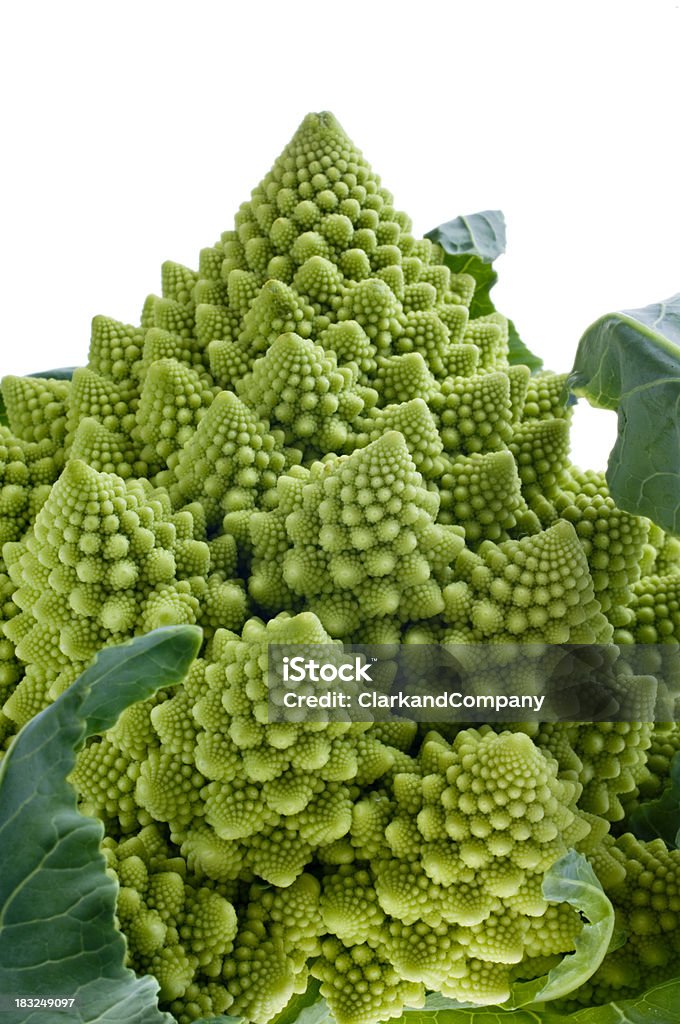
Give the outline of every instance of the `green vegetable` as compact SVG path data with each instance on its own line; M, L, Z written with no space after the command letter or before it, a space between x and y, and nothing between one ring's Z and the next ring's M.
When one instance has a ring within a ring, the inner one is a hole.
M123 646L103 650L70 689L23 728L0 765L0 846L3 869L0 878L0 991L8 996L46 994L74 998L79 1021L126 1021L153 1024L172 1020L156 1008L157 986L151 977L137 979L124 965L124 941L113 925L116 883L104 873L104 860L99 850L103 832L102 824L77 813L75 792L65 781L86 738L109 729L126 707L159 689L180 683L200 645L200 632L193 626L164 628ZM8 1023L45 1020L45 1014L17 1010L4 1015Z
M564 958L559 965L550 972L546 982L538 991L532 994L532 1001L537 1002L557 999L572 992L581 982L591 977L595 965L599 966L610 947L614 928L614 917L613 908L603 891L595 874L586 859L572 851L562 860L557 862L547 874L543 884L543 895L550 901L565 901L587 916L590 923L576 938L574 953Z
M0 837L19 842L12 865L27 870L33 832L13 827L12 802L26 788L25 819L46 828L45 802L69 801L63 843L85 832L98 847L53 898L99 885L112 897L89 925L106 938L94 967L86 946L72 961L86 1019L96 1019L101 978L112 978L111 1015L132 970L142 979L138 1024L170 1016L180 1024L206 1019L309 1024L372 1024L408 1013L449 1021L610 1020L621 1004L639 1024L657 1018L680 973L680 852L629 831L650 801L673 799L672 757L680 742L676 723L629 722L463 723L269 721L269 645L416 644L680 644L680 545L659 522L616 503L603 475L570 464L567 375L542 371L488 296L505 236L499 213L460 218L419 240L372 169L330 114L310 115L217 242L201 251L196 271L169 261L162 267L162 294L146 300L138 326L95 317L88 362L68 379L6 377L1 384L7 423L0 427L0 742L4 757ZM199 626L204 639L192 666L139 659L147 685L100 684L107 714L83 690L125 641L155 645L164 628L193 639ZM13 786L18 753L58 717L65 723L47 772L30 771ZM52 981L42 955L61 967L71 936L64 930L55 953L30 945L32 990ZM8 907L21 907L23 876L4 878ZM2 919L0 945L14 935ZM65 774L78 793L78 818Z
M670 766L668 784L658 798L643 802L633 809L628 820L632 832L640 838L648 840L660 838L671 848L680 848L680 754L676 752Z
M606 315L590 326L581 339L568 385L576 395L586 397L594 406L618 411L618 436L608 462L607 480L612 496L621 508L647 516L671 533L680 533L680 489L678 485L680 460L677 432L677 404L680 393L680 294L644 308Z
M493 261L506 251L506 228L502 212L494 210L458 217L428 232L426 236L441 246L445 254L444 262L453 272L470 274L475 279L475 291L470 304L470 314L476 317L496 312L489 293L499 277L492 266ZM527 365L533 373L543 368L543 360L530 351L520 337L512 321L508 321L508 362L512 365Z
M57 380L71 380L75 367L68 367L50 370L33 372L30 377L37 378L47 378ZM8 425L7 413L3 396L0 390L0 425Z
M524 1008L515 1010L474 1008L451 1010L441 997L431 996L424 1009L406 1013L405 1020L410 1024L663 1024L674 1019L680 995L680 983L675 980L654 987L638 998L618 1001L602 1006L587 1008L574 1013L564 1014L545 1008L535 1010Z

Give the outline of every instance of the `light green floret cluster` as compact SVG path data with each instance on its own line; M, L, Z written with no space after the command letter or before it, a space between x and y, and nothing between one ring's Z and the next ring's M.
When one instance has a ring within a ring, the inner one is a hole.
M465 544L459 528L435 523L438 506L437 492L426 490L402 434L391 429L369 445L346 456L311 467L309 481L300 490L300 503L286 518L286 530L291 543L282 563L282 576L292 591L306 600L333 636L349 638L369 622L390 619L402 623L432 618L444 610L441 584L450 578L450 563Z
M584 920L571 905L545 899L542 880L568 849L587 856L625 921L626 938L569 1004L602 1002L677 972L680 955L680 853L624 835L626 811L669 786L671 758L680 745L675 723L518 723L475 729L443 724L269 721L268 649L273 644L320 645L340 656L342 643L680 643L680 544L657 527L614 506L603 475L571 466L565 375L532 372L512 355L510 325L437 245L412 233L410 220L330 113L309 116L213 246L201 250L196 270L168 261L161 270L162 295L147 297L138 326L95 317L88 361L69 380L7 377L1 384L6 415L0 427L0 746L62 692L101 648L165 624L199 624L205 643L183 685L135 705L80 753L72 776L83 810L103 820L107 865L119 882L118 916L132 968L159 979L161 1005L183 1024L217 1013L266 1024L314 979L339 1024L377 1024L422 1004L429 992L480 1006L505 1001L516 979L531 979L573 951Z
M242 636L223 630L216 633L210 663L196 663L202 673L200 687L193 679L183 691L149 709L152 732L148 758L138 758L139 773L135 795L140 808L157 821L167 821L173 841L196 863L203 863L211 849L275 886L290 886L317 852L325 850L348 833L357 788L370 785L393 766L396 752L371 734L369 724L343 722L320 724L314 729L296 722L268 723L267 648L270 643L318 644L332 642L318 620L307 612L294 617L280 615L266 623L252 618L244 627Z
M66 398L69 388L68 381L7 376L1 381L0 396L8 411L7 424L0 423L0 550L4 543L20 539L32 522L58 476L64 462L64 443L66 432Z
M171 1005L178 996L183 997L178 1021L224 1013L234 1000L219 982L225 959L232 951L237 929L237 916L229 897L234 895L229 886L199 878L188 872L186 862L173 854L156 826L150 824L133 837L119 842L107 836L102 845L108 871L118 881L117 918L128 939L129 965L142 974L152 972L159 982L161 998Z
M416 758L396 772L369 796L356 803L350 839L355 861L328 870L323 880L322 913L326 925L350 951L328 943L315 970L338 1021L357 1019L351 1008L356 993L332 988L349 957L360 954L374 967L381 964L383 982L396 971L395 993L385 992L383 1015L389 1015L389 1003L405 980L418 987L408 998L421 1001L429 989L458 1000L483 1005L502 1002L508 997L513 967L527 957L570 951L582 924L579 914L567 905L549 905L540 890L544 873L570 847L578 846L592 828L577 808L579 784L558 778L558 766L522 733L495 733L487 727L461 731L451 745L435 732L425 737ZM361 950L372 950L371 959Z
M601 966L581 989L564 1004L567 1009L604 1002L613 999L625 999L635 992L661 981L673 974L680 954L680 851L668 849L661 838L645 843L628 833L613 842L608 851L614 865L609 870L607 890L616 910L619 927L626 933L626 942L607 956Z

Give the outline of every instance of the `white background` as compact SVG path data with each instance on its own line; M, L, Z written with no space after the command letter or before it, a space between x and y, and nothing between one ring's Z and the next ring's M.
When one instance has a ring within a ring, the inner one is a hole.
M144 297L160 289L160 265L166 257L196 267L199 249L216 241L309 110L331 109L422 233L459 214L500 207L508 224L508 252L496 265L501 278L493 294L498 308L513 318L525 341L555 370L569 370L580 334L597 317L612 310L646 305L680 291L680 185L679 153L680 8L669 0L572 0L568 3L524 0L420 0L399 6L374 0L221 2L28 2L4 4L0 22L1 139L0 242L2 305L0 373L21 373L86 361L91 317L99 312L137 324ZM578 406L573 458L582 465L603 466L616 429L613 413L586 415Z

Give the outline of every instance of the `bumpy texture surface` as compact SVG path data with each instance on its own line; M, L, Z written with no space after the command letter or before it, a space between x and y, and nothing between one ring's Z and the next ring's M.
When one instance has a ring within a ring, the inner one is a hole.
M648 522L615 508L602 475L570 466L563 376L508 364L508 322L498 313L472 317L475 278L451 272L439 247L412 235L410 221L330 113L309 116L219 240L201 252L196 271L168 261L162 269L162 295L147 298L138 327L95 317L88 364L70 382L6 377L1 387L9 424L0 427L0 737L2 745L73 680L98 648L166 623L199 623L207 641L184 685L126 711L117 726L82 750L73 777L84 810L104 820L106 861L121 885L117 915L128 940L130 966L159 978L162 1004L182 1023L225 1012L264 1024L315 976L339 1024L376 1024L422 1003L428 989L481 1005L504 1001L513 982L572 951L583 921L568 904L548 903L540 893L544 873L572 846L587 854L625 921L627 938L574 1000L588 1004L631 994L647 980L673 974L680 959L680 853L610 832L629 807L664 790L679 739L675 725L583 723L429 730L412 724L268 723L266 653L269 643L400 642L680 642L680 545Z

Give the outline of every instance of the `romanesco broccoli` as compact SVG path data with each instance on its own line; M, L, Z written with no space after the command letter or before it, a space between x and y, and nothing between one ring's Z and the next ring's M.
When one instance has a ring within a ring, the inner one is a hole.
M182 1024L222 1012L265 1024L315 977L338 1024L375 1024L423 1004L428 991L480 1006L505 1001L515 980L532 977L573 951L584 922L573 906L544 898L541 881L570 847L589 857L623 920L627 936L568 1005L598 1003L677 973L680 962L680 852L621 833L626 808L662 790L680 737L675 723L534 723L433 729L407 722L269 722L266 650L273 643L663 643L680 641L680 546L655 525L615 507L602 475L571 466L564 376L510 364L508 321L498 312L474 315L475 278L449 269L440 246L411 234L411 222L331 114L310 114L216 243L200 252L197 271L169 261L162 267L162 295L147 298L137 327L99 315L94 321L88 362L67 381L6 377L1 386L8 423L0 427L0 742L5 748L16 731L68 687L99 648L165 624L198 623L205 644L183 686L136 705L81 751L72 779L85 812L102 818L107 869L119 880L118 918L133 969L157 977L161 1003Z

